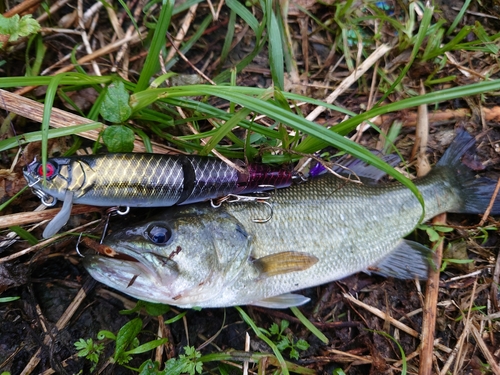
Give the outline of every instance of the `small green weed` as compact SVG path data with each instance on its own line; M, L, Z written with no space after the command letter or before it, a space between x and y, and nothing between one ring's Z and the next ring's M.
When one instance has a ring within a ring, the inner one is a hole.
M141 365L139 369L139 375L175 375L186 374L195 375L196 373L201 374L203 370L203 362L199 359L202 358L202 354L193 347L187 346L184 349L186 354L179 355L178 358L172 358L166 362L164 370L159 370L159 363L148 360Z
M193 347L187 346L184 349L186 354L182 354L175 358L169 359L166 363L164 373L169 374L175 375L183 373L188 373L192 375L196 373L202 374L201 373L203 369L203 364L199 360L202 356L200 352Z
M489 237L489 233L491 232L495 233L498 229L497 227L493 225L489 225L489 226L480 227L474 228L475 229L469 231L469 236L474 239L479 240L481 240L481 245L485 244Z
M130 362L135 354L143 353L152 350L161 345L167 342L167 338L153 340L143 344L142 345L137 337L142 330L143 321L139 318L134 318L123 326L116 335L109 331L105 330L98 332L97 339L102 342L96 343L91 339L84 340L82 338L74 344L78 351L79 357L85 357L93 363L92 370L97 366L100 357L104 349L105 345L102 341L109 339L115 341L115 352L110 361L129 368L126 364ZM132 369L138 371L140 369Z
M25 15L21 17L17 14L12 17L8 18L0 14L0 34L2 37L0 41L0 48L4 48L6 42L16 42L19 38L28 36L37 33L40 29L40 24L36 20L32 18L32 15Z
M470 310L472 312L478 312L484 314L485 314L485 311L487 311L487 306L483 306L485 305L481 306L473 306ZM455 319L456 322L459 322L466 318L467 314L469 310L461 310L459 312L460 315L457 317Z
M302 339L298 340L295 343L291 334L285 334L285 330L289 327L289 322L286 320L282 320L279 326L275 323L272 324L269 331L263 330L268 337L273 338L273 340L276 344L277 348L282 352L288 349L290 350L290 358L298 360L299 356L299 351L303 351L308 349L310 345L308 342Z
M96 343L90 338L86 340L79 338L81 339L73 344L78 351L78 357L84 357L88 360L92 362L93 364L90 371L93 372L97 366L100 357L104 349L104 343Z
M442 239L442 235L439 233L448 233L453 231L454 229L450 227L444 226L435 225L419 224L417 228L426 232L431 242L436 242Z

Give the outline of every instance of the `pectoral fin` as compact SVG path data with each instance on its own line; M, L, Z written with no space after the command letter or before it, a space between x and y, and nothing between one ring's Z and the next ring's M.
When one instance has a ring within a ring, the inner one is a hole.
M281 309L302 305L310 301L310 299L298 294L288 293L268 298L258 301L251 303L251 305L264 307L268 308Z
M67 190L65 194L63 205L61 209L57 214L49 223L45 229L43 233L43 238L50 238L60 230L68 221L70 216L73 203L73 199L74 195L72 191Z
M379 262L373 266L369 267L366 271L368 274L372 272L387 277L393 277L403 279L409 279L417 277L420 279L427 279L429 267L433 266L432 257L432 251L428 248L416 242L406 240L402 240L395 249L395 250Z
M254 260L254 265L261 273L262 277L269 277L293 272L306 270L318 262L318 258L307 253L288 251L286 252L282 252L270 255Z

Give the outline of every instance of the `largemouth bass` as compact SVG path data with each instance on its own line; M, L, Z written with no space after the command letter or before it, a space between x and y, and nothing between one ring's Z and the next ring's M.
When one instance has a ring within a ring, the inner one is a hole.
M102 256L87 256L83 262L90 274L99 281L139 299L185 307L220 307L249 304L278 308L295 306L308 302L306 297L291 292L337 280L359 271L367 271L400 278L426 277L429 265L430 250L423 245L401 239L416 227L422 214L422 207L412 192L400 184L361 185L347 182L332 175L326 175L315 180L278 191L272 198L272 219L264 224L255 223L253 219L268 215L269 206L257 202L225 205L217 209L206 204L169 208L156 217L117 231L106 238L105 244L119 254L126 256L127 260ZM474 147L475 141L467 132L461 131L440 161L428 175L414 181L425 199L425 221L442 212L483 213L489 203L495 186L495 181L477 177L460 161L464 153ZM496 197L492 214L500 214L500 198Z
M49 158L46 167L46 178L44 182L42 163L35 160L23 169L23 173L29 185L44 204L51 206L56 204L58 200L63 201L63 208L58 215L47 227L43 234L45 238L51 237L68 221L73 203L78 203L99 206L153 207L163 207L204 201L230 194L239 194L264 190L261 186L272 186L278 188L289 186L292 182L292 171L284 169L278 169L259 164L253 164L244 167L244 162L237 160L233 162L240 166L239 170L216 158L195 156L124 153L84 156Z

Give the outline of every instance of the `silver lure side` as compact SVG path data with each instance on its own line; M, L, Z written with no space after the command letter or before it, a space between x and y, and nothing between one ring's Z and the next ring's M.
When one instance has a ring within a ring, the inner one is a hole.
M278 188L288 186L292 183L292 172L285 169L276 169L265 165L255 164L243 167L244 163L236 159L234 163L239 166L239 170L216 158L195 156L125 153L121 154L110 154L53 158L47 161L45 181L41 163L35 160L24 168L23 172L28 184L45 205L52 206L59 200L64 202L63 209L47 227L43 235L46 239L56 233L68 220L73 202L98 206L155 207L165 207L204 201L225 196L229 194L238 194L263 190L262 185L272 185Z
M305 297L290 292L336 280L359 271L366 270L400 278L426 277L430 250L419 244L401 239L418 225L422 208L413 194L399 183L373 186L347 183L330 174L317 180L278 191L272 200L273 218L265 224L254 223L254 218L266 216L267 205L255 203L232 204L215 209L207 205L171 208L151 220L117 231L106 239L105 244L119 253L132 257L135 261L97 256L85 257L84 264L91 275L101 282L139 299L187 307L218 307L249 304L278 308L300 305L308 301ZM483 212L489 202L496 182L477 178L459 161L465 152L474 147L474 139L465 132L461 132L429 176L415 181L425 200L426 220L442 212ZM500 214L500 197L493 206L493 214Z

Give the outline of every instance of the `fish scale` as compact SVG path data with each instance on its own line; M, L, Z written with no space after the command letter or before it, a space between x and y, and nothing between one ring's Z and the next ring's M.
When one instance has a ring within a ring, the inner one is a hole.
M182 186L183 179L181 175L182 169L178 162L162 163L160 159L149 158L138 154L136 158L128 155L119 155L118 157L98 158L95 163L89 162L90 168L85 170L85 174L92 174L94 169L102 172L96 173L92 188L88 191L86 199L87 203L92 204L106 197L115 198L122 198L126 194L132 200L140 197L144 197L141 205L146 205L150 202L156 200L162 200L169 202L177 199ZM167 185L165 181L176 181ZM105 173L105 171L110 171L110 173ZM172 185L176 188L172 189Z
M397 246L401 238L413 230L418 223L422 212L420 204L411 191L401 186L381 187L374 188L364 185L357 185L340 181L336 177L329 176L309 184L289 188L278 193L273 200L273 218L266 224L253 223L252 218L262 216L262 208L255 204L240 204L226 207L226 211L242 223L248 232L257 234L253 244L252 258L261 258L276 252L288 250L311 253L318 258L317 264L306 270L298 272L295 279L286 274L256 281L266 289L263 298L282 294L296 289L295 284L299 283L302 289L344 277L352 273L352 269L361 270L380 261ZM426 218L434 216L442 210L435 204L430 203L439 198L449 203L444 211L452 211L458 204L450 199L450 194L440 182L444 176L435 173L431 176L421 181L417 185L423 196L426 203ZM245 290L249 291L248 298L253 298L249 285L254 280L241 278L231 288L232 293L240 298ZM443 187L436 196L436 184ZM307 207L303 207L305 197L314 197L307 199Z

